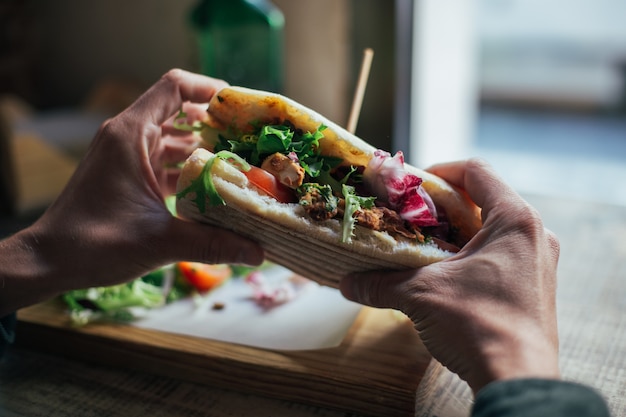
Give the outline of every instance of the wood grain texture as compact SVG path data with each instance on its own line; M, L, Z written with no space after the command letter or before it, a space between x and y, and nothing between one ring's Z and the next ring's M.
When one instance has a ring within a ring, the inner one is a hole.
M102 415L198 416L237 417L262 414L277 417L356 417L362 415L413 415L421 417L466 417L471 407L473 395L467 384L427 356L409 323L393 323L387 311L364 310L341 347L323 352L284 353L252 349L221 343L178 340L182 353L160 346L152 347L161 336L145 331L130 331L124 326L108 326L78 331L67 327L66 319L52 308L40 306L20 312L19 345L10 350L6 361L0 364L0 414L8 416L39 415L56 416L85 415L83 410L102 410ZM626 415L626 279L626 245L623 237L626 232L626 207L527 195L527 200L537 208L547 226L559 236L561 247L557 301L561 350L561 370L565 379L584 383L596 389L605 397L613 416ZM45 349L65 356L42 354ZM263 374L268 366L273 367L269 375ZM235 380L247 374L249 381ZM337 386L344 398L332 391ZM414 412L408 411L414 399ZM88 365L78 358L94 362Z
M126 369L135 369L176 378L282 399L360 413L364 415L414 416L417 389L431 359L409 321L405 317L391 311L364 308L340 346L321 350L280 352L149 330L118 324L96 324L78 328L71 328L61 303L53 301L22 310L19 314L19 346L40 349L78 359L92 361Z

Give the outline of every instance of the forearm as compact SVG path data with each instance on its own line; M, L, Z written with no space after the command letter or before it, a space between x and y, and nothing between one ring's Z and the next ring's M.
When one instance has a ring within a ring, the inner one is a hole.
M45 300L58 294L63 290L62 284L55 279L52 269L47 265L40 246L36 244L37 240L31 229L28 228L0 242L0 294L0 318L23 307Z

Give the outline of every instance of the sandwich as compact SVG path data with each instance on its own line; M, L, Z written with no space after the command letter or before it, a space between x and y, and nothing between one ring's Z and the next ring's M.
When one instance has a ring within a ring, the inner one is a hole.
M421 267L450 257L467 243L481 227L480 211L467 195L434 175L405 163L402 151L394 154L376 148L314 111L282 95L239 87L226 87L218 92L209 103L205 120L192 126L180 126L200 131L202 145L192 153L183 165L177 186L177 214L184 218L226 228L257 241L264 247L267 259L321 284L337 287L342 276L355 272L386 269L395 270Z

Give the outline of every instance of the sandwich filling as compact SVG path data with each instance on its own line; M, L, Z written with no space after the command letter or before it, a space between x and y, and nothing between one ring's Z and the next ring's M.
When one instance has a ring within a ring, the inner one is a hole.
M311 219L318 221L337 219L342 223L342 242L351 242L356 225L387 233L395 238L422 243L433 241L446 250L455 251L459 248L443 242L455 242L455 230L449 226L444 210L437 208L430 197L421 186L423 179L405 170L403 153L398 152L394 155L378 149L366 166L355 166L339 158L322 155L319 150L320 140L324 140L325 125L320 125L315 132L304 132L286 121L281 124L252 125L253 129L249 133L223 132L217 135L214 143L205 144L220 158L232 164L245 174L249 181L259 192L270 196L282 203L299 203ZM184 198L191 193L196 193L195 203L202 214L206 209L206 200L211 205L225 204L212 185L211 174L212 160L208 160L199 178L177 194L178 199Z

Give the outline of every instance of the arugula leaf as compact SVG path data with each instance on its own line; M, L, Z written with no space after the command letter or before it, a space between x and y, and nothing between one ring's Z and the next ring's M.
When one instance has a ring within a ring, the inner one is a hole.
M226 151L221 151L217 153L216 152L215 157L219 158L227 162L231 165L238 169L239 171L246 172L250 171L251 168L247 161L235 153L230 152Z
M246 173L250 168L249 164L242 158L233 152L225 151L220 151L215 154L213 158L209 159L204 166L199 176L193 180L189 186L176 194L176 199L181 199L193 191L196 195L192 201L196 204L200 213L206 212L206 199L208 198L210 206L226 205L224 201L217 191L213 183L211 172L213 165L218 158L226 161L240 170Z
M212 168L215 162L215 158L211 158L204 166L199 176L191 181L190 185L176 194L177 199L182 199L190 193L195 193L195 198L192 200L196 205L200 213L204 213L206 210L206 201L207 197L211 206L225 205L225 202L217 192L213 183L211 173Z
M354 187L342 183L342 192L345 199L345 208L342 226L342 242L346 243L350 243L354 234L354 230L356 223L354 216L355 213L362 208L369 209L373 207L376 197L363 197L356 195Z

